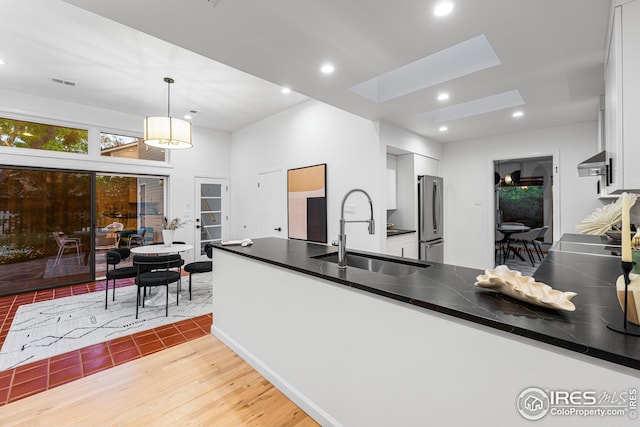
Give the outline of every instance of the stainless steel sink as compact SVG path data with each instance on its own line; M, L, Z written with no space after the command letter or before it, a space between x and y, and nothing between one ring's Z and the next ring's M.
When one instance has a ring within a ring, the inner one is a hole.
M387 258L366 254L348 252L346 257L347 263L347 267L351 267L387 275L398 277L403 277L423 270L430 265L420 262L413 262L405 260L391 258ZM338 264L338 253L330 253L312 257L316 259Z

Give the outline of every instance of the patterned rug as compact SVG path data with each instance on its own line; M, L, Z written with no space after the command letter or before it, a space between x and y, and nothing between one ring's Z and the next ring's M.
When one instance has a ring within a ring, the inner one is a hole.
M8 334L0 352L0 371L2 371L67 352L141 331L199 316L212 312L212 273L193 274L192 301L188 296L188 277L183 277L179 304L176 306L176 284L170 285L168 316L165 316L165 291L163 287L152 291L153 295L147 297L144 308L140 307L138 319L135 318L136 300L136 286L117 287L115 302L110 289L108 309L105 310L105 292L101 291L19 306Z

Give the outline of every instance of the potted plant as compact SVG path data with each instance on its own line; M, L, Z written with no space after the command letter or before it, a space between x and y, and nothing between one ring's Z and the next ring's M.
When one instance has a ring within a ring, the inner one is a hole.
M187 223L187 221L184 221L180 218L176 217L170 221L165 216L162 223L163 231L162 229L163 238L163 242L166 246L170 246L174 240L175 230L181 227Z

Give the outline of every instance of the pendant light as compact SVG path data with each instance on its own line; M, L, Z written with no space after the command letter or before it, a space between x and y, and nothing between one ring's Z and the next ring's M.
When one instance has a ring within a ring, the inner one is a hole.
M165 76L164 80L168 86L168 94L167 117L146 117L144 121L144 143L150 146L163 149L183 149L192 148L192 128L191 123L180 119L174 118L170 116L170 85L174 83L173 79Z

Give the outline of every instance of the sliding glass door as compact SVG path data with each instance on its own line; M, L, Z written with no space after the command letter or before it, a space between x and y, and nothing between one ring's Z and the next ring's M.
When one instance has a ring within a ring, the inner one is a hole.
M91 173L0 167L0 295L12 294L30 290L48 288L70 283L89 281L91 277L91 266L89 260L90 246L85 245L79 235L91 227Z
M103 276L106 270L105 255L106 250L121 246L129 246L129 236L144 231L143 243L161 241L161 226L164 215L165 195L165 177L156 177L97 174L89 172L0 167L0 296L91 281Z
M162 222L164 215L165 197L164 199L165 177L152 177L98 174L96 178L96 227L94 236L96 277L102 277L106 271L105 256L106 250L120 246L129 247L133 244L147 244L162 241ZM132 239L133 234L141 237Z

